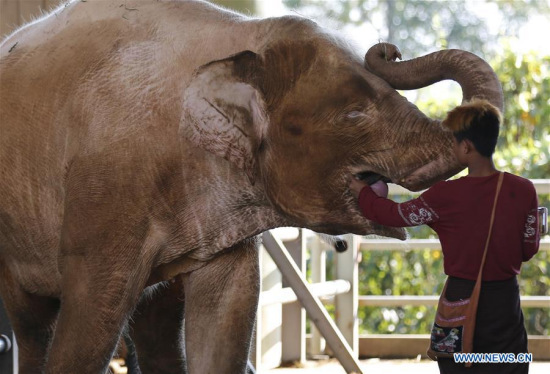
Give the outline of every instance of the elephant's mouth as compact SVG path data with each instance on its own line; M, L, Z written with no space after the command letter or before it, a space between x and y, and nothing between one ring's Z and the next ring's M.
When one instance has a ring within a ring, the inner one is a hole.
M387 198L388 188L386 184L392 182L392 179L381 174L371 171L366 171L366 170L353 174L356 178L369 184L377 195ZM367 234L373 234L405 240L407 235L403 228L385 226L372 222Z
M355 175L356 178L365 182L370 185L371 185L381 180L382 181L386 183L389 183L393 181L389 178L377 173L369 171L364 171L356 174Z

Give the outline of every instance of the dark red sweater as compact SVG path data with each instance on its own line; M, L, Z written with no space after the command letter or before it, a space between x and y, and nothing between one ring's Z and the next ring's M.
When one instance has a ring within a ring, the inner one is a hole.
M477 277L488 232L491 213L498 177L498 173L485 177L464 177L454 180L437 183L417 198L403 203L396 203L390 200L376 195L370 187L363 188L359 196L359 205L364 216L371 220L384 225L400 227L426 224L436 231L440 240L444 256L444 271L448 275L473 280ZM537 207L538 202L535 188L529 180L505 172L497 206L494 225L483 275L483 281L508 279L520 272L521 263L528 260L538 251L539 237Z

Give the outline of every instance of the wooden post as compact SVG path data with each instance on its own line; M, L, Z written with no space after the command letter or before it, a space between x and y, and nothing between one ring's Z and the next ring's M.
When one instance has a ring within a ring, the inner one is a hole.
M357 311L358 309L358 265L360 237L351 234L344 237L348 244L348 249L342 253L336 253L335 257L336 261L335 274L335 278L345 280L349 282L351 286L350 292L335 296L335 317L336 323L352 350L356 359L358 356L359 341Z
M326 257L325 246L317 234L311 238L310 250L311 262L311 271L312 283L321 283L326 281ZM313 324L311 327L310 354L313 356L324 354L326 343L318 329Z
M273 305L263 306L259 305L256 323L255 343L253 351L251 355L251 361L255 365L258 372L265 370L274 368L279 366L281 361L281 328L282 318L281 305ZM282 277L276 265L271 258L263 246L260 249L260 269L262 281L261 291L273 291L282 289ZM262 297L260 292L260 299Z
M292 362L304 363L306 360L306 316L305 311L300 303L291 303L282 306L282 354L281 359L283 363ZM305 239L304 230L300 228L300 233L295 240L283 242L303 276L306 270ZM291 286L285 278L283 278L283 287L287 287Z

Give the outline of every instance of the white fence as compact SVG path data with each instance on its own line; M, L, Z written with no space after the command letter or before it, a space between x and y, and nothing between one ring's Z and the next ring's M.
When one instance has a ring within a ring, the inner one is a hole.
M335 254L334 281L326 282L326 251L333 249L310 231L301 229L299 236L295 239L284 242L295 262L295 270L303 282L306 271L306 247L310 249L311 276L313 284L308 285L310 296L335 305L335 324L350 351L351 358L341 350L331 348L336 343L329 343L329 352L336 356L341 355L341 361L347 372L353 372L353 362L359 355L359 338L357 316L357 307L363 306L394 307L408 305L437 305L438 295L426 296L407 295L403 296L376 296L358 295L358 263L361 251L384 250L392 250L405 251L423 249L441 249L439 241L435 239L412 239L405 241L386 239L366 239L362 237L351 235L345 237L349 244L347 252ZM297 300L303 298L283 278L265 250L262 250L262 275L263 283L258 316L255 351L253 356L260 373L262 369L279 366L281 362L303 362L306 358L305 311ZM372 337L376 345L384 345L384 340L394 346L399 339L409 346L415 341L424 349L427 345L427 336L408 335L376 336ZM323 355L326 351L325 342L320 332L312 326L312 333L309 339L309 355ZM541 351L536 357L549 359L550 337L530 337L530 351ZM522 307L535 307L550 308L550 296L521 296ZM539 194L550 194L550 180L532 180ZM541 240L540 251L550 251L550 238L546 237ZM407 191L393 185L390 189L390 194L411 194ZM315 315L316 311L310 311L311 305L307 312ZM280 249L270 248L269 253ZM319 322L314 316L313 321Z

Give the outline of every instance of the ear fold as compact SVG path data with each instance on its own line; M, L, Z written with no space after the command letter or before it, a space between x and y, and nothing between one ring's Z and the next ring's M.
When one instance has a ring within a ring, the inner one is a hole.
M246 173L251 183L254 184L257 171L256 158L258 149L267 132L268 120L265 102L261 94L254 86L253 78L259 69L259 58L254 52L246 51L225 59L211 62L199 68L184 93L183 104L183 114L179 129L181 134L198 146L233 163Z

